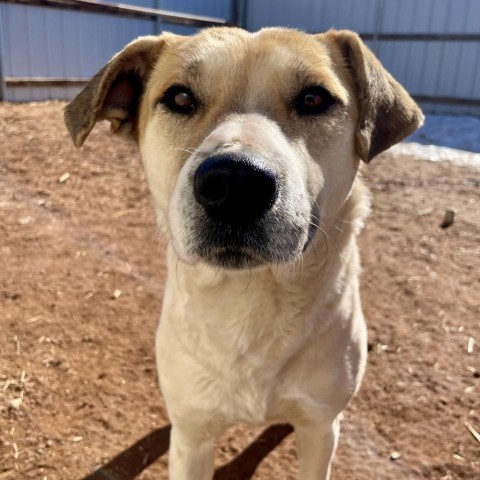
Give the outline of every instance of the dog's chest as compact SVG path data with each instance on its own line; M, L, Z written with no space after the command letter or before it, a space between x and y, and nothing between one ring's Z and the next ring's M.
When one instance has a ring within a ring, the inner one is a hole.
M244 338L242 350L237 350L234 346L228 351L219 349L211 351L207 360L204 355L196 358L196 364L194 368L197 373L193 382L193 387L197 399L204 404L206 409L221 415L230 423L241 423L260 424L272 421L276 418L280 421L282 406L300 390L296 384L294 378L290 378L284 383L285 366L291 358L295 347L291 344L287 345L279 336L272 334L268 340L253 341L248 347Z
M165 305L162 330L164 349L175 349L174 355L182 364L182 397L195 399L195 405L202 410L209 410L223 416L229 422L241 422L257 424L277 419L284 404L291 398L296 387L294 378L283 379L288 365L297 354L311 333L310 310L306 308L307 298L297 292L262 290L253 288L249 293L235 297L231 295L223 296L221 289L215 295L205 294L183 297L183 304L177 296L174 307L169 309L169 301ZM178 343L173 345L175 338Z

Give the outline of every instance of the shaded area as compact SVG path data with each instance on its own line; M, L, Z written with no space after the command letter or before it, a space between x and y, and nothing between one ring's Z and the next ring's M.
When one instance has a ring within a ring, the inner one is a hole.
M135 443L130 447L115 457L109 462L82 479L83 480L132 480L146 468L161 456L168 451L171 426L167 425L150 433Z
M81 480L132 480L162 455L168 451L171 426L167 425L150 433L138 441L129 448L115 457L109 462ZM215 472L214 480L249 480L254 474L256 469L262 460L284 440L294 429L289 425L273 425L265 430L260 436L239 455L229 463L221 467Z
M249 480L254 474L256 469L262 460L272 451L293 431L293 427L289 425L273 425L265 430L262 434L239 455L229 463L219 468L215 473L214 480Z

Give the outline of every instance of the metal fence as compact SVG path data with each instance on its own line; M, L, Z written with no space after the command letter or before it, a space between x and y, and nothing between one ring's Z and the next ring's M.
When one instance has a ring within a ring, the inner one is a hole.
M325 31L330 28L347 28L359 32L387 68L420 102L427 112L463 113L480 115L480 0L202 0L126 0L130 5L120 5L98 0L0 0L0 26L3 30L3 40L0 44L0 60L8 99L14 101L38 100L46 98L71 98L79 89L80 84L135 36L158 33L163 29L188 34L207 24L240 23L251 31L271 25L285 25L313 32ZM164 10L175 10L177 14L172 15Z
M0 0L0 68L2 75L2 98L11 101L27 101L53 98L70 99L77 94L88 79L115 53L137 36L157 34L164 29L181 34L192 34L199 28L212 25L228 25L238 17L238 8L236 0L202 2L166 0L128 0L131 4L120 4L99 0ZM194 4L204 4L195 11Z

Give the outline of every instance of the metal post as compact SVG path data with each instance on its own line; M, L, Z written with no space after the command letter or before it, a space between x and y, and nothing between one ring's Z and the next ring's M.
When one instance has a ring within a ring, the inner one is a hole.
M7 101L7 96L6 75L4 57L4 46L2 24L2 10L0 6L0 100Z
M239 0L231 0L231 12L230 21L233 25L237 26L241 26L240 15L240 7Z
M159 17L157 17L155 21L155 33L156 35L160 35L162 28L162 19ZM161 0L155 0L155 8L157 9L161 9Z
M378 47L379 35L382 29L384 13L384 0L377 0L375 16L374 28L373 37L373 46L372 50L378 57Z

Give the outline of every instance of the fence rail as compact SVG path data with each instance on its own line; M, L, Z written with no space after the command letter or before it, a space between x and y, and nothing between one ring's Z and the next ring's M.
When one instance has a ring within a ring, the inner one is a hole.
M61 9L74 10L95 13L145 18L150 19L158 19L171 24L202 27L203 26L223 26L230 25L228 21L220 18L189 14L164 10L117 3L110 3L98 0L2 0L0 2L34 6L52 7Z
M66 78L44 77L6 77L5 81L7 86L18 87L26 87L30 86L43 87L48 87L83 86L91 79L87 78Z
M430 33L422 34L424 33L360 33L361 38L367 41L375 40L396 41L426 41L463 42L480 41L480 34L471 34L467 33L463 34L452 34Z
M480 99L474 99L455 97L441 96L437 96L417 95L413 94L412 96L417 102L431 104L435 104L439 103L445 105L473 107L480 107Z

